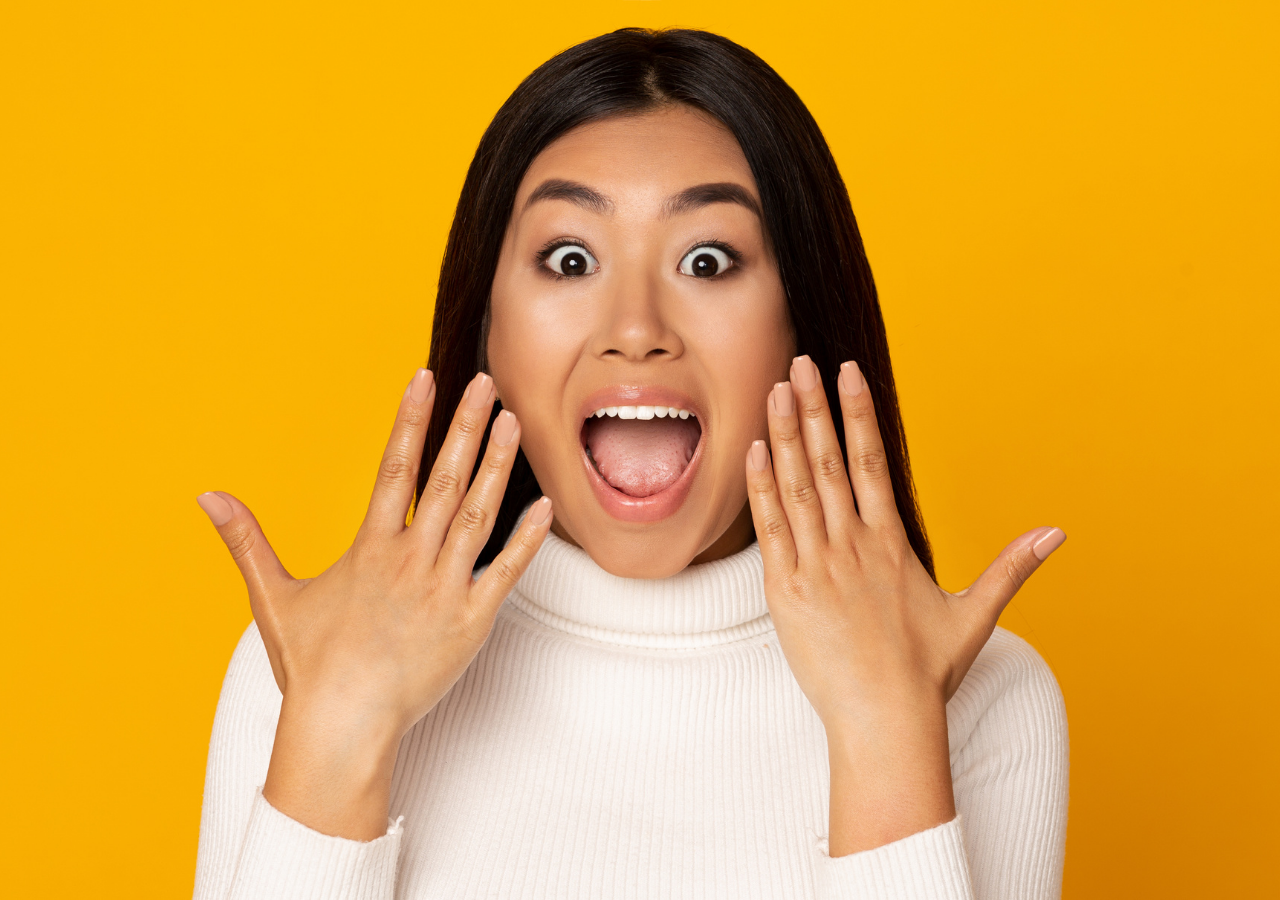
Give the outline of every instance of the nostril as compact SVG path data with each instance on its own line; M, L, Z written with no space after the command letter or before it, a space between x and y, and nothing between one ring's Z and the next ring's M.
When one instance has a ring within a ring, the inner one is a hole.
M672 352L664 348L655 348L648 351L643 355L645 359L657 358L673 356ZM601 355L605 357L622 357L626 358L632 356L625 351L611 348L604 351Z

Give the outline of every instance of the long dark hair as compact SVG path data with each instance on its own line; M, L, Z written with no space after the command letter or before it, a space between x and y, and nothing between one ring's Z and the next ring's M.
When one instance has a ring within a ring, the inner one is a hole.
M799 351L810 356L822 374L831 409L839 409L836 379L839 364L853 358L861 367L874 399L898 510L912 548L932 575L932 555L916 500L877 292L843 180L818 125L796 93L759 57L722 36L693 30L652 31L627 28L583 42L553 57L528 76L505 102L482 137L464 183L443 260L435 308L429 365L435 374L437 397L426 439L417 490L421 492L467 383L486 362L487 320L492 283L517 190L530 163L549 144L576 126L613 116L639 113L665 104L683 103L712 115L733 133L745 154L759 190L766 233L777 262ZM499 552L523 508L541 494L528 460L520 452L491 537L477 564L487 563ZM843 418L833 416L843 446Z

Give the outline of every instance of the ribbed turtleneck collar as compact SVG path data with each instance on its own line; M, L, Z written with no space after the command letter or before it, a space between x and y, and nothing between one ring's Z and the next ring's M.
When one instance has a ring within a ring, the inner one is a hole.
M550 533L508 599L517 609L545 626L607 643L648 648L699 648L743 640L771 630L763 584L763 566L758 543L731 556L713 562L691 566L670 578L653 580L621 578L602 570L587 553Z

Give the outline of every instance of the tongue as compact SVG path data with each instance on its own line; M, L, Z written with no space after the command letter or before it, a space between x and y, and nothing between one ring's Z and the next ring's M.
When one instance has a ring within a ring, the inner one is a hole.
M698 444L700 428L694 419L657 418L649 420L627 420L610 417L590 419L586 425L587 447L599 473L608 484L619 491L633 497L646 497L660 492L671 486L685 470Z

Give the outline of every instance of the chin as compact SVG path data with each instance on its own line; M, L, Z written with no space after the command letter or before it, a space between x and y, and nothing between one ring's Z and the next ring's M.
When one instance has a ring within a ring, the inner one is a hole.
M745 547L753 540L745 492L725 494L713 489L710 466L701 473L704 481L694 484L686 496L684 504L672 514L658 521L640 522L621 520L611 515L596 499L595 492L578 482L571 493L557 498L557 522L564 538L579 546L604 570L621 578L660 579L676 575L690 565L708 560L699 558L711 551L711 558L721 558Z
M619 577L642 579L661 579L676 575L690 564L704 548L703 528L692 522L681 522L685 517L677 515L661 522L640 525L607 521L581 529L581 536L573 531L569 532L579 546L604 570Z

